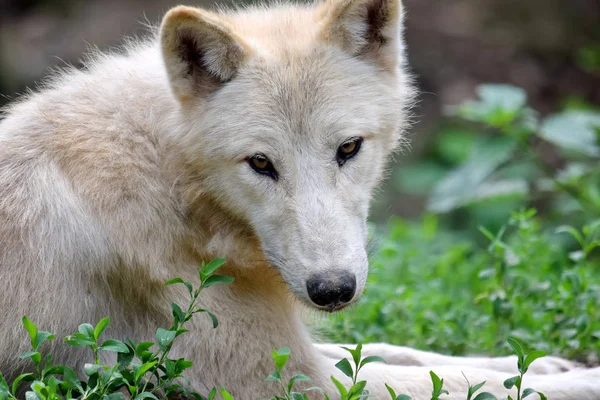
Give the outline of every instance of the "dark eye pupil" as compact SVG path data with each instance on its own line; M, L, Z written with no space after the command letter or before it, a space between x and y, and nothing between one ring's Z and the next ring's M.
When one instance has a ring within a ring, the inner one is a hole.
M336 157L338 164L341 166L348 160L356 155L360 149L362 142L362 138L353 138L341 144L338 150L338 153Z
M275 180L278 180L278 174L273 165L268 158L261 154L256 154L253 156L248 158L248 163L253 170L260 174L268 176Z
M256 156L253 158L253 162L256 167L262 169L266 169L264 168L268 167L269 162L268 161L265 157L260 156Z
M353 142L350 142L348 143L344 143L342 146L342 150L347 153L353 152L352 151L357 143Z

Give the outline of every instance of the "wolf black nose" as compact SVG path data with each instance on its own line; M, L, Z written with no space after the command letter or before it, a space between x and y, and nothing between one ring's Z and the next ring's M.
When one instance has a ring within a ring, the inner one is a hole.
M356 280L355 275L345 271L331 272L319 274L315 274L310 277L307 282L307 289L309 297L315 304L323 307L327 307L333 310L338 306L350 302L354 296L356 289Z

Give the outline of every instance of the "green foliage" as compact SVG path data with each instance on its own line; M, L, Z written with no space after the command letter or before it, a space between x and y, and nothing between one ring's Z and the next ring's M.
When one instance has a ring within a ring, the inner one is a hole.
M531 388L527 388L522 391L522 386L524 375L533 361L546 355L546 352L537 350L533 351L528 354L525 353L522 346L516 338L509 338L508 342L518 358L518 367L519 375L509 378L504 381L504 386L508 389L517 388L517 396L516 400L521 400L533 393L537 393L542 400L546 399L545 394L538 392ZM512 396L508 396L508 400L512 400Z
M577 54L577 62L582 69L588 72L592 73L600 71L600 44L591 44L593 45L586 46L580 49Z
M580 207L600 213L600 194L598 158L600 154L598 135L600 127L600 113L592 110L568 110L539 120L534 110L526 106L526 93L521 89L505 85L482 85L478 91L480 99L449 110L450 114L481 124L493 133L492 137L480 137L472 148L467 159L437 183L430 196L428 206L432 212L443 213L485 201L511 197L529 201L541 196L548 196L561 200L565 195L579 203ZM562 171L555 168L538 148L543 144L552 144L565 167ZM526 174L515 174L514 170L520 170Z
M515 336L549 352L584 361L600 351L600 311L595 305L600 303L600 271L598 259L591 255L598 244L598 229L595 223L588 224L585 230L569 229L581 242L565 242L571 236L555 232L555 228L543 228L538 217L528 210L514 214L502 229L493 233L481 228L490 243L486 248L481 248L469 241L440 229L438 218L428 215L418 224L411 224L396 218L391 220L374 256L366 292L351 313L333 315L318 328L330 339L341 342L364 342L381 341L452 354L461 354L477 352L494 355L508 354L509 349L501 338Z
M156 342L145 342L137 343L128 338L123 341L113 339L101 340L101 336L110 323L110 318L101 319L95 326L85 323L80 325L77 332L65 337L65 343L72 346L89 348L93 352L94 362L84 365L85 377L82 381L70 366L53 366L51 356L43 358L38 349L47 340L52 340L55 336L48 332L40 331L27 317L23 317L23 324L31 339L32 351L21 354L21 358L31 358L35 367L35 372L22 374L15 379L10 387L0 374L0 400L16 399L23 383L29 383L29 389L25 393L27 400L60 400L64 399L109 400L125 400L125 393L133 400L147 399L168 398L179 395L200 399L200 394L189 391L180 381L185 378L183 372L192 366L192 362L182 358L176 359L168 358L174 339L187 332L182 326L196 313L207 313L213 321L213 326L217 326L216 317L204 309L197 307L198 298L203 290L217 283L231 283L233 278L213 274L225 261L219 259L203 265L199 269L200 286L194 290L192 284L179 278L168 281L165 285L184 284L190 294L190 301L184 312L178 304L172 304L173 316L173 325L168 329L158 328L156 332ZM117 363L113 366L101 364L100 357L101 352L110 352L117 353ZM225 390L222 398L228 398Z
M467 377L463 374L468 386L467 396L467 400L471 400L474 394L478 391L485 385L486 381L484 381L475 385L471 385ZM488 392L480 392L473 400L497 400L494 395Z
M449 394L448 390L443 389L443 379L439 378L433 371L430 371L430 375L433 387L431 400L440 400L440 396Z
M504 85L484 85L478 89L479 99L448 110L456 119L449 130L444 131L434 149L435 157L447 167L427 159L427 171L454 166L446 176L437 179L428 199L429 212L415 223L392 217L386 227L376 227L377 247L372 257L372 265L366 292L351 313L334 315L318 328L331 340L346 342L381 341L452 354L479 353L502 355L510 351L503 338L514 336L548 352L583 361L595 360L600 351L600 311L594 305L600 303L600 264L598 249L600 245L600 164L598 160L600 113L593 110L568 110L541 119L527 104L524 90ZM422 180L418 163L405 175L396 175L397 181ZM456 137L462 153L449 144ZM558 168L548 161L549 156L557 159ZM461 128L460 119L471 121Z

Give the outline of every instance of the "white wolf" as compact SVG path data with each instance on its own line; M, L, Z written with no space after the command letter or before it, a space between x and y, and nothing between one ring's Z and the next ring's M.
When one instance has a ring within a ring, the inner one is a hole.
M301 320L303 306L334 312L359 299L367 278L366 221L371 193L381 176L387 158L401 140L413 92L404 69L401 0L331 0L317 5L280 5L237 11L214 12L177 6L165 16L159 33L150 42L131 44L124 55L96 55L85 71L68 70L9 108L0 126L0 371L14 375L23 367L13 355L27 347L19 320L25 314L42 328L64 335L75 331L78 323L111 316L110 336L148 339L170 320L169 301L185 303L185 294L162 283L175 275L193 281L197 263L220 255L227 258L226 273L237 278L231 286L208 289L201 301L218 315L222 326L214 331L204 319L192 323L192 332L182 337L175 351L193 360L192 386L205 395L212 386L226 386L238 399L265 398L278 389L262 380L272 371L270 350L289 345L293 353L288 371L304 373L332 394L331 374L343 380L333 364L343 355L333 345L314 345ZM429 396L429 367L445 378L447 389L456 394L464 392L462 371L473 381L488 381L486 388L499 396L507 393L500 382L515 372L514 359L454 358L376 343L365 347L365 353L383 355L391 365L370 364L362 372L376 398L387 398L384 383L418 399ZM548 357L536 363L527 383L555 399L600 399L600 369L579 370L567 361ZM56 342L48 348L58 362L77 363L84 355Z

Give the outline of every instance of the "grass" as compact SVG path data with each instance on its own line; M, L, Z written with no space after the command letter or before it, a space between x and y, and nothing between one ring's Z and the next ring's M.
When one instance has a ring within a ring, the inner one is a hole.
M595 305L600 304L600 262L593 257L577 258L580 254L569 233L543 228L531 210L514 214L499 234L484 231L490 244L487 248L461 238L459 234L439 229L437 216L427 215L419 223L410 223L393 217L383 233L378 250L374 257L366 292L360 302L350 311L332 316L318 329L326 338L338 342L366 342L381 341L456 355L472 353L502 355L511 353L505 338L513 336L550 353L595 364L600 350L600 309ZM590 235L597 237L598 231Z

